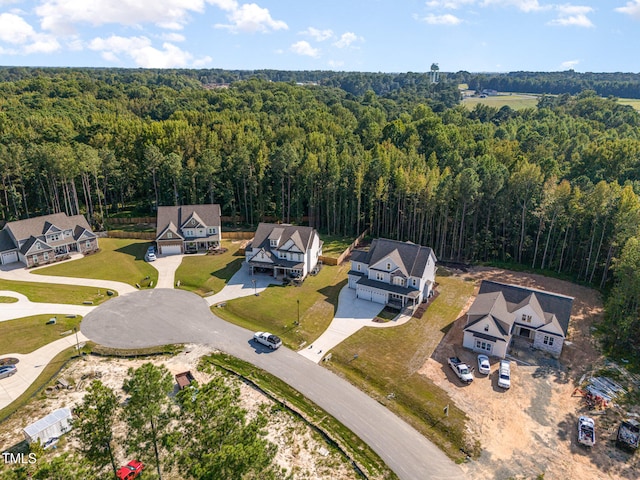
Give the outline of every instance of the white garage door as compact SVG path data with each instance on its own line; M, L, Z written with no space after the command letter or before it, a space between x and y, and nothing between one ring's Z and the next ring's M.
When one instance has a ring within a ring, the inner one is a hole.
M371 300L376 303L384 304L388 303L385 301L387 301L386 294L384 293L374 291L372 295L372 299Z
M164 245L162 246L161 247L161 254L166 255L181 254L181 247L178 245Z
M356 283L358 279L358 278L353 276L349 276L349 288L355 289L356 287Z
M6 253L2 254L1 262L2 264L6 264L11 263L19 261L18 260L17 252L10 252Z
M371 291L369 290L360 288L360 289L357 290L357 294L358 298L365 300L371 301Z

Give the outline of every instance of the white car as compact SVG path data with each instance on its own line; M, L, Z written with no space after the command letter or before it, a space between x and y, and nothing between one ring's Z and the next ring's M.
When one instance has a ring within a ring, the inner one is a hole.
M157 258L154 252L147 252L145 256L145 260L148 262L152 262L156 260Z
M486 375L490 375L490 364L488 356L481 354L480 353L477 357L478 371L480 374Z
M256 332L253 337L255 341L259 343L268 347L273 350L278 349L282 344L281 339L277 336L273 334L266 332Z
M501 360L498 373L499 374L498 381L498 386L505 389L510 389L510 362L507 360Z

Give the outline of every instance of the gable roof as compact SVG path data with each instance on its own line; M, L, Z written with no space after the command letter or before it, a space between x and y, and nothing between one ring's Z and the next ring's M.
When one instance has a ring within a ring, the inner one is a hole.
M5 229L9 231L18 242L25 241L32 236L37 237L46 233L51 229L51 231L57 231L51 227L55 227L60 230L74 230L78 226L82 227L88 231L92 231L85 217L81 215L68 216L63 212L54 214L36 217L6 223Z
M9 232L3 229L4 230L0 230L0 252L14 250L17 248L9 234Z
M518 305L522 305L525 300L533 295L538 303L543 312L554 314L558 323L565 335L568 333L568 327L574 298L555 293L547 292L540 290L528 288L491 281L483 280L480 286L479 295L487 293L501 292L507 303Z
M301 226L297 226L285 224L260 223L257 229L253 239L250 245L251 248L263 248L266 250L271 250L270 241L271 239L275 240L279 238L277 249L291 239L301 252L305 253L311 246L313 238L318 235L313 227Z
M174 226L183 226L186 221L193 217L202 222L205 226L220 227L221 223L221 213L219 204L203 204L201 205L165 206L158 207L157 216L157 220L156 237L159 237L167 228L172 222Z
M430 247L425 247L409 242L404 242L381 238L377 238L372 241L370 248L368 252L356 251L352 252L352 260L366 263L370 266L374 265L389 256L402 272L406 276L422 277L429 258L433 257L434 262L437 260L433 251Z

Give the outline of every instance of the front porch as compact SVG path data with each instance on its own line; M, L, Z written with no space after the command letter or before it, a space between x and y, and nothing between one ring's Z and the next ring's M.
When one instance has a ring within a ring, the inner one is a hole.
M220 247L220 242L217 240L192 240L184 242L184 251L186 254L205 253L211 250L216 249Z

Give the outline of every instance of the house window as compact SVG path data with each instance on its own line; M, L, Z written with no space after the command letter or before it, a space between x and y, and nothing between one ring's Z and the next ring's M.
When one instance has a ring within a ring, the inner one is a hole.
M39 250L41 249L41 246L38 242L36 245L36 249Z
M172 232L167 232L167 236L166 234L167 239L171 239L173 237Z
M389 270L391 269L391 264L389 263L388 262L386 267L388 271Z
M549 346L553 346L554 342L554 337L545 335L543 341L544 344Z
M485 351L489 353L492 351L492 343L487 342L479 340L476 340L476 349L479 350Z
M486 332L490 331L489 330L489 325L487 325L489 324L485 325L484 330Z
M395 279L394 277L394 284L396 285L403 286L405 285L405 281L404 279L400 277L396 277Z
M32 260L34 264L37 264L38 262L38 257L37 255L33 255Z
M209 229L208 227L208 233L211 234L216 234L216 229L214 227L210 227Z
M49 256L48 252L44 252L43 257L45 261L49 260Z
M522 317L522 321L527 323L531 323L531 319L532 319L531 315L523 314Z
M90 240L86 240L85 245L85 246L87 249L91 248L91 242Z
M361 271L361 266L362 265L358 264L356 266L357 271Z
M270 241L270 246L272 247L276 247L277 245L277 240L273 239L271 240Z
M385 280L384 279L384 274L381 272L376 272L376 280L381 281Z
M416 281L415 277L413 280L412 278L412 285L415 286L416 286L417 281Z

